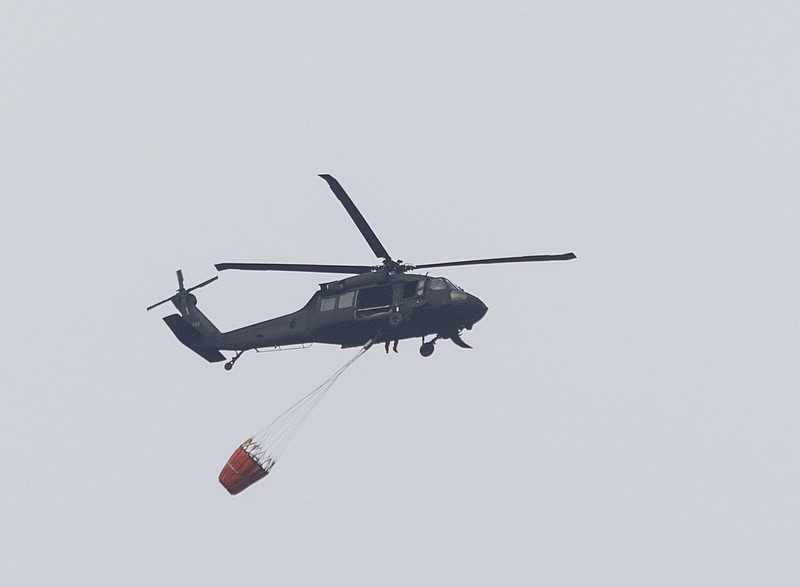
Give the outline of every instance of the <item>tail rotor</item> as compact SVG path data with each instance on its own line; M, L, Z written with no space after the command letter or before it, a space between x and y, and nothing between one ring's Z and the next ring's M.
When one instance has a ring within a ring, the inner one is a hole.
M176 293L172 296L150 306L145 310L149 311L167 302L172 301L176 303L176 305L180 304L179 308L184 315L188 312L187 301L192 291L198 289L207 285L218 279L219 276L216 276L190 288L185 288L182 270L178 269L177 272L177 279L179 287Z

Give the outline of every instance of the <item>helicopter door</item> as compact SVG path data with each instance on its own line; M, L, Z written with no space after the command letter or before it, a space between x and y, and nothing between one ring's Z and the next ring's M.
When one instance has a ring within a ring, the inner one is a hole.
M357 317L362 318L367 318L379 315L388 314L391 310L392 305L393 289L391 285L371 287L360 289L357 296L356 311Z

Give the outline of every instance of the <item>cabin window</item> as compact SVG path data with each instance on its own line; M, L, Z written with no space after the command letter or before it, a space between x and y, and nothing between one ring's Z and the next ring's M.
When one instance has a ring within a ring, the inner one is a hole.
M336 300L336 297L329 297L327 298L322 298L320 304L320 311L328 311L334 309Z
M348 308L353 306L354 299L355 295L355 291L351 291L343 293L339 297L339 303L338 308Z
M366 309L390 306L392 302L392 286L381 286L379 287L372 287L361 289L359 292L357 305L358 309Z
M405 299L414 297L419 294L417 294L417 281L409 281L404 284L403 290L403 294L402 294Z
M446 283L443 278L432 278L430 281L430 286L429 286L431 290L447 290L448 288Z

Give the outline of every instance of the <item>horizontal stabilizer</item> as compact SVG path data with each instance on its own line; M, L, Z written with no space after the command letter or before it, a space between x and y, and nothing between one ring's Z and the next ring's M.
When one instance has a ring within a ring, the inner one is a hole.
M180 342L209 362L220 362L225 360L225 357L216 349L206 347L202 346L203 334L184 320L179 314L173 314L162 318Z

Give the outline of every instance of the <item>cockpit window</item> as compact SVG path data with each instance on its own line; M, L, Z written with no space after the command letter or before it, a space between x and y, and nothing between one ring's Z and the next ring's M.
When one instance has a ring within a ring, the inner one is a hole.
M451 289L458 291L462 291L464 290L449 280L444 278L443 278L445 282L449 285Z
M463 291L460 287L456 285L449 280L445 278L440 278L431 278L429 288L432 290L448 290Z

